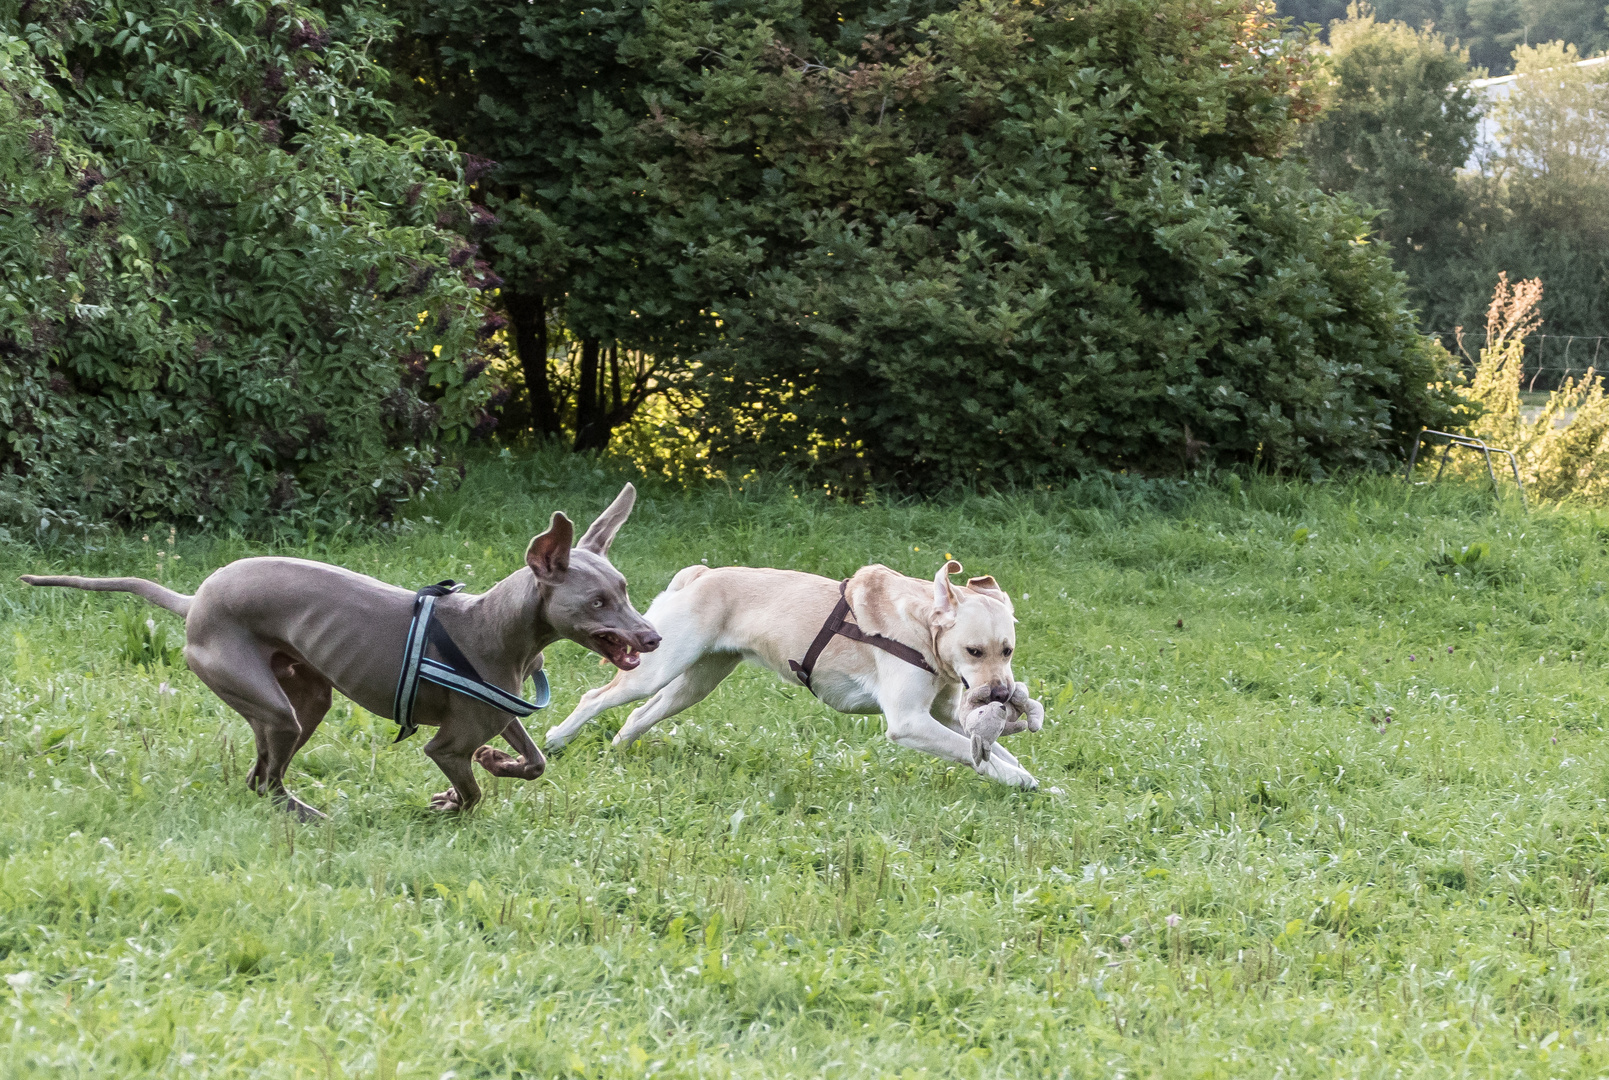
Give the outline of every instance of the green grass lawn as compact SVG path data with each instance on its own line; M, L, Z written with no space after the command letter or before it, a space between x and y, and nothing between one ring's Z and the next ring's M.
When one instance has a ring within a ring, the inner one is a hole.
M536 784L492 780L484 807L465 819L432 814L425 800L444 783L415 740L392 746L394 726L341 702L290 771L293 789L332 816L301 827L243 788L252 748L247 726L182 669L139 666L180 623L129 598L0 585L0 1050L0 1076L485 1077L500 1076L1600 1076L1609 1066L1609 912L1596 907L1609 827L1604 724L1609 522L1586 512L1495 507L1479 485L1413 489L1384 478L1339 485L1081 486L1067 492L851 507L765 485L686 492L649 485L612 552L642 606L689 562L788 566L840 577L873 560L927 578L947 552L1010 589L1020 618L1017 669L1048 705L1045 730L1010 743L1045 789L1025 796L885 741L880 718L835 716L804 692L749 668L625 753L607 745L624 709L586 731ZM216 536L103 536L84 546L0 551L0 577L32 570L146 574L188 588L225 561L269 549L337 562L410 587L452 576L481 588L520 565L525 544L554 508L590 521L621 479L562 456L485 462L396 535L264 545ZM529 725L541 733L609 672L567 642L549 652L554 707Z

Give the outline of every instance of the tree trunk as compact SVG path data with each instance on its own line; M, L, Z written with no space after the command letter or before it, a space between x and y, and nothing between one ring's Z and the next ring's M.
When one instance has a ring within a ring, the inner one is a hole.
M600 450L606 448L611 430L606 415L606 387L600 373L600 341L596 338L587 338L582 341L581 361L576 404L576 434L574 447L576 451Z
M504 305L514 329L515 344L527 389L532 427L541 436L551 436L560 433L558 414L552 396L547 355L548 343L546 323L545 297L539 293L520 293L509 290L503 293Z
M609 411L611 418L619 415L623 412L619 360L619 349L618 343L611 347L609 354L613 396L612 406Z

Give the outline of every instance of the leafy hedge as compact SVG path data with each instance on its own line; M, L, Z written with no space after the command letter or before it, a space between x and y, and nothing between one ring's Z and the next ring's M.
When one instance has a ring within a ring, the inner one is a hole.
M703 357L718 455L745 466L797 460L830 478L895 478L917 486L1040 479L1099 467L1170 473L1208 463L1252 463L1311 474L1391 463L1417 427L1447 422L1446 354L1417 334L1401 280L1353 204L1323 194L1282 153L1308 111L1302 66L1255 4L1200 0L1102 0L1020 5L981 0L880 38L856 56L822 57L818 71L794 66L801 127L833 133L825 154L777 156L770 165L804 187L797 240L776 246L723 308L728 344ZM724 128L767 121L751 113L718 120Z
M1283 154L1313 110L1303 59L1254 0L864 0L824 6L793 0L608 0L578 7L553 0L401 0L428 116L503 165L490 179L510 204L496 262L574 329L654 354L660 384L692 389L704 408L683 422L731 470L797 464L831 484L1031 481L1101 467L1166 473L1217 460L1316 472L1392 461L1417 425L1446 422L1445 355L1416 335L1401 282L1353 205L1323 194Z
M398 502L434 482L443 446L490 427L485 406L497 389L482 377L480 289L495 282L466 238L483 212L467 203L459 157L423 131L385 135L386 112L371 94L385 76L367 57L392 31L376 4L359 0L333 19L294 4L201 0L0 3L0 524L23 526L172 519L251 525L271 517L333 520L390 513Z

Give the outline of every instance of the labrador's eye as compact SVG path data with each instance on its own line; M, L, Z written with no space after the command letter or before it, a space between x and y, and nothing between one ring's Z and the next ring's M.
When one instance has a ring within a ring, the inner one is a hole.
M1003 653L1004 656L1009 658L1013 652L1013 647L1008 646L1004 648Z
M970 656L977 657L981 657L983 654L983 650L979 648L967 647L966 651Z

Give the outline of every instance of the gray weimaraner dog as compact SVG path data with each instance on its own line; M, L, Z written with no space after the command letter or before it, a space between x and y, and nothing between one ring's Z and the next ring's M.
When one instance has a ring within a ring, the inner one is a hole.
M332 687L376 715L390 718L416 594L336 566L299 559L263 557L238 560L213 572L190 597L140 578L21 577L29 585L130 592L184 617L188 668L251 725L258 754L247 784L305 819L323 816L286 790L283 779L290 759L307 742L331 705ZM435 617L487 682L515 695L541 666L543 649L560 637L574 641L627 671L658 646L661 637L629 602L626 580L606 558L611 542L633 507L636 491L629 483L574 547L571 520L555 511L548 529L530 542L526 565L480 595L451 594L436 601ZM496 775L533 779L543 772L546 762L518 719L470 697L427 683L419 686L414 722L439 728L425 748L453 785L431 800L438 809L468 809L481 799L472 760ZM520 753L518 759L484 744L499 733Z

